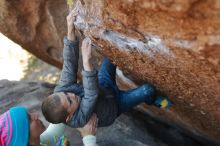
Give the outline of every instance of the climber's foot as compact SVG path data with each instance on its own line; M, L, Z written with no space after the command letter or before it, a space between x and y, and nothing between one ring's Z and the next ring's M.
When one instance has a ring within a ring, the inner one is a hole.
M154 102L154 105L160 108L169 108L171 105L172 104L170 99L169 99L165 96L157 96Z

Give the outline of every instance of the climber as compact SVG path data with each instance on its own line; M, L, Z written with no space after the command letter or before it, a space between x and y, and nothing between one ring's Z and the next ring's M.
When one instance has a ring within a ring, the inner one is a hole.
M69 144L67 139L68 138L63 135L64 134L65 126L67 125L61 124L50 124L48 128L45 131L45 127L42 122L38 117L38 113L28 112L26 108L21 106L17 106L17 107L10 108L10 109L1 115L0 116L0 146L35 146L69 146ZM97 146L96 141L96 137L94 136L96 133L96 128L97 118L95 114L94 114L86 125L82 128L78 129L81 135L83 136L83 140L84 146Z
M126 91L122 91L117 87L115 79L116 70L116 66L109 61L111 60L104 58L98 74L94 67L92 63L91 46L91 41L87 36L82 42L82 46L81 46L83 65L84 69L82 72L83 80L83 84L77 82L77 76L79 52L79 38L75 36L75 31L74 22L76 18L77 12L73 11L67 16L67 22L68 30L67 37L64 38L64 48L63 52L64 62L60 80L58 84L54 90L54 93L43 100L42 107L43 114L48 121L52 123L65 123L71 127L76 128L84 126L90 118L93 113L96 113L98 118L98 125L99 127L111 125L114 121L121 113L129 111L135 106L143 102L163 108L166 108L170 106L170 100L163 96L157 96L154 87L149 84L145 84L135 89Z

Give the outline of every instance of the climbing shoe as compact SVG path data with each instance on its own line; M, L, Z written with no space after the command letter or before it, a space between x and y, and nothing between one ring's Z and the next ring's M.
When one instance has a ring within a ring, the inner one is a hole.
M171 104L171 100L169 99L165 96L157 96L154 102L154 105L160 108L169 108Z

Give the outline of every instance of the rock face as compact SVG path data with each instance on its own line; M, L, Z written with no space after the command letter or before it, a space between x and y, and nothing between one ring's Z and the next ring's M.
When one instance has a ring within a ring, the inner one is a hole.
M51 0L15 0L17 1L11 0L1 0L0 5L0 32L4 34L12 40L22 46L22 47L35 55L45 61L60 68L61 68L63 43L62 42L63 37L66 33L66 16L68 11L66 1L58 0L55 1Z
M18 105L25 106L29 109L31 110L32 109L39 110L40 112L41 101L46 97L53 93L53 88L54 90L55 85L50 84L41 82L34 82L22 81L18 82L18 81L11 82L7 80L0 80L0 106L1 106L0 110L0 114L1 114L9 109L10 107Z
M80 31L85 35L90 37L98 48L99 52L110 58L125 72L130 74L134 80L139 80L146 81L154 85L172 99L174 104L169 110L159 110L155 108L144 105L144 110L148 109L161 118L173 123L186 127L198 135L207 135L211 138L220 139L220 34L220 4L219 0L187 0L183 1L177 0L170 0L166 1L162 0L153 1L149 0L77 0L74 7L79 11L75 24ZM0 0L0 31L29 51L48 63L61 67L62 49L62 38L65 33L65 19L67 8L65 1L58 0L56 1L49 0L45 1L41 0L19 0L15 1L11 0Z
M79 11L75 24L85 35L90 37L103 55L107 56L113 60L121 69L133 75L136 79L150 82L163 92L173 99L174 104L171 110L163 110L151 109L160 116L176 122L194 130L198 134L201 132L205 133L220 140L220 44L220 18L220 2L217 0L204 1L198 0L176 1L172 0L166 1L160 0L156 1L144 0L131 0L127 1L123 0L77 0L74 9Z

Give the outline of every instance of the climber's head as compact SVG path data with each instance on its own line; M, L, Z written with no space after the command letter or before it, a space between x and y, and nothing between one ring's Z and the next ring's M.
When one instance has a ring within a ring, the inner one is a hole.
M64 92L57 92L59 93L55 93L49 96L43 101L42 106L42 110L43 114L48 121L55 124L60 123L65 123L69 121L72 117L74 113L77 109L79 106L80 100L79 96L75 95L74 93Z

